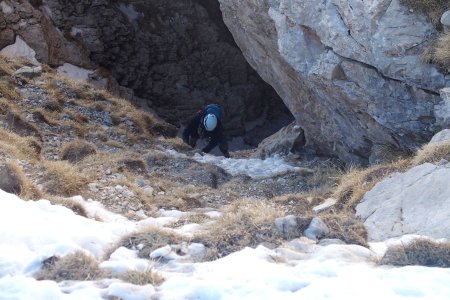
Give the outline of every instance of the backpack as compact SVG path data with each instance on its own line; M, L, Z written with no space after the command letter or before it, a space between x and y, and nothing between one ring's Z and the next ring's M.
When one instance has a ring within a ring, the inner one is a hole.
M223 114L223 110L220 105L216 104L210 104L206 106L204 110L204 114L214 114L217 118L219 120L222 118Z

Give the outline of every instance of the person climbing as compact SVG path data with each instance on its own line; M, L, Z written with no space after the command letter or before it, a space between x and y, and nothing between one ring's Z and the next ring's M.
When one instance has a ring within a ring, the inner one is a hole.
M228 144L223 132L221 120L223 113L222 108L216 104L209 104L202 110L197 113L189 122L183 132L182 137L184 142L194 148L199 138L206 138L209 142L201 151L208 154L212 149L218 145L221 152L227 158L231 157L228 151Z

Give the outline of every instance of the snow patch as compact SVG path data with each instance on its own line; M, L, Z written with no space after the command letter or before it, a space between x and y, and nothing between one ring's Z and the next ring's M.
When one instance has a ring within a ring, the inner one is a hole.
M277 155L264 159L242 159L226 158L222 156L215 156L207 154L202 155L196 154L191 158L201 163L207 163L216 165L232 175L246 175L255 178L265 178L281 174L289 171L293 172L301 170L301 168L290 165L285 161L283 157ZM187 158L188 156L179 153L173 150L167 150L167 154L177 157L182 157Z
M57 69L58 73L72 79L77 80L88 80L90 74L94 73L94 71L86 69L67 63L65 63Z

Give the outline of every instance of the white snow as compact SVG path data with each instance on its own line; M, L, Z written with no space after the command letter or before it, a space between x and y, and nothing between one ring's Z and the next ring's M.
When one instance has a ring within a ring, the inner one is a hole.
M210 163L219 166L232 175L246 175L255 178L262 178L277 175L289 171L296 171L301 169L291 165L284 160L283 157L277 155L264 159L243 159L225 158L222 156L216 156L208 154L194 154L193 159L201 163ZM168 150L167 153L176 157L188 157L173 150Z
M106 210L101 204L91 200L84 200L80 197L72 198L85 206L89 219L76 215L68 208L52 205L48 200L24 201L0 190L0 299L28 299L32 300L63 299L81 299L85 300L114 298L127 299L259 299L391 299L450 299L450 269L414 266L404 267L378 266L376 262L390 245L405 243L417 237L409 236L372 244L370 249L354 245L333 244L322 246L305 238L295 240L273 250L260 246L255 249L247 248L212 262L197 262L207 251L203 244L184 242L180 245L165 245L155 250L149 255L156 260L138 258L138 250L120 247L114 251L108 260L104 261L104 253L127 234L150 227L163 227L186 215L180 211L160 211L160 216L135 222ZM43 260L54 255L63 256L80 250L100 261L100 267L116 274L132 271L156 270L165 278L164 284L158 287L150 285L136 286L117 279L106 279L95 281L64 281L59 283L47 280L37 281L33 277L40 268ZM263 171L261 164L273 169L283 162L274 159L266 161L252 161L257 167L248 162L240 161L248 167L235 166L241 171ZM202 227L195 224L186 224L179 232L189 237ZM208 156L200 156L195 159L220 161ZM234 160L222 159L224 167L231 165ZM211 216L218 216L219 212L211 212Z
M58 67L57 72L60 74L72 79L77 80L88 80L89 76L89 75L93 73L93 71L76 66L69 63L64 63L62 66Z

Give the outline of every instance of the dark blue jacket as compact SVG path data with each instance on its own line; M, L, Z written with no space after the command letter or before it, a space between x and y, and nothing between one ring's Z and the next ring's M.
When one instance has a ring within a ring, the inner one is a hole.
M212 131L207 131L203 124L203 119L206 113L200 112L190 120L183 132L182 138L185 143L190 144L189 141L192 137L194 139L203 138L207 138L210 142L201 150L206 153L211 151L215 147L219 144L219 148L224 155L228 157L228 145L223 133L223 128L219 119L216 128Z

